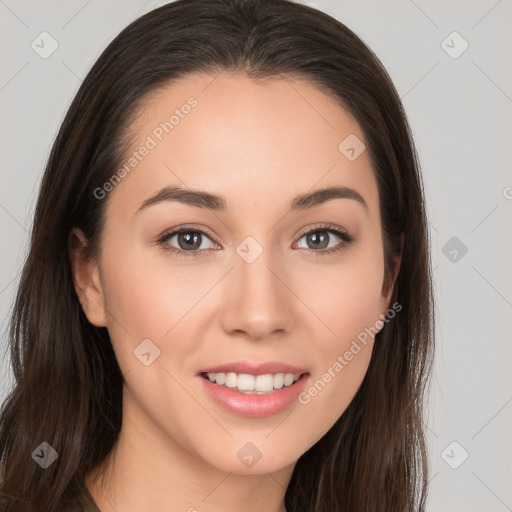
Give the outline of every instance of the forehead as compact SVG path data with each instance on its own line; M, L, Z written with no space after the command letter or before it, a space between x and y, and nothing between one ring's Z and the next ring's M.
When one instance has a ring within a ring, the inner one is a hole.
M268 202L288 203L291 198L313 189L336 185L354 188L363 195L371 210L377 210L378 191L367 151L363 151L355 160L347 158L345 140L365 144L364 136L358 123L337 101L306 81L284 77L260 81L241 75L230 75L224 72L218 76L192 75L150 93L144 100L133 119L131 131L134 135L131 151L140 152L136 163L114 192L124 196L123 205L135 211L143 200L160 188L171 185L203 190L226 196L229 208L246 205L266 207ZM140 157L142 146L150 148Z

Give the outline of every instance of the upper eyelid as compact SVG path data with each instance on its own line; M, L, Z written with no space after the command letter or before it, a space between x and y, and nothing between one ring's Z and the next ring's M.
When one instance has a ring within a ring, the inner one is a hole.
M296 236L301 237L311 232L320 231L328 231L341 232L350 237L349 231L344 228L340 226L336 226L329 223L325 223L318 225L311 225L306 227L299 231L299 232Z

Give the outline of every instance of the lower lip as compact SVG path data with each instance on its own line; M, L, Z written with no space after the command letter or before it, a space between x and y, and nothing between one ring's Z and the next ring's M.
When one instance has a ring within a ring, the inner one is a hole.
M289 406L296 400L299 393L303 390L307 383L308 373L301 375L299 379L293 384L265 394L247 394L239 391L234 388L229 388L225 386L216 384L198 374L198 378L202 381L206 391L214 401L228 411L240 416L254 418L259 418L269 416L280 412Z

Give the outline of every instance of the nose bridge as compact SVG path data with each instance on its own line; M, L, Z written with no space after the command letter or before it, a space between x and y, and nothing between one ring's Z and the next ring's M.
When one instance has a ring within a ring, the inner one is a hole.
M281 266L274 256L275 252L269 247L271 236L266 236L262 244L253 236L247 236L236 248L236 253L234 257L234 267L229 277L228 297L224 305L223 318L224 328L228 331L238 330L245 331L252 337L257 338L265 337L275 331L285 331L291 328L292 317L291 300L294 296L286 286L286 275ZM259 241L264 238L259 236Z

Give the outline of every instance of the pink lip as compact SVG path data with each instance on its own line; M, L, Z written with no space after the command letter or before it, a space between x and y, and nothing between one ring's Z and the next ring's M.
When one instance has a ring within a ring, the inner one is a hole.
M259 418L275 414L283 410L292 404L308 383L309 374L303 375L294 383L289 386L283 386L280 390L275 390L267 394L247 394L239 391L234 388L229 388L212 382L207 378L199 374L196 378L200 379L206 391L213 400L227 411L244 417L253 418ZM266 373L274 373L265 368ZM287 371L283 373L295 373ZM248 373L244 368L244 373ZM279 368L283 368L282 364Z
M237 362L228 363L217 366L205 368L198 371L198 374L205 373L226 373L233 372L239 374L260 375L278 373L302 374L307 372L307 370L291 365L275 361L273 361L262 363L254 363L246 361L235 361Z

